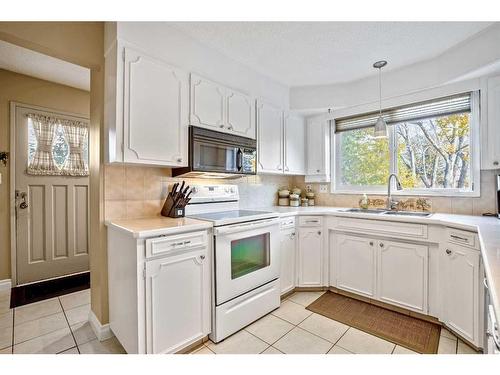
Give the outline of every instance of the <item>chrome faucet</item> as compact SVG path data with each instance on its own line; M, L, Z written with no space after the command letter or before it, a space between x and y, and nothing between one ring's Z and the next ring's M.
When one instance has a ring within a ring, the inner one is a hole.
M401 190L403 189L401 184L396 174L395 175L394 173L389 175L388 181L387 206L386 206L388 210L392 210L396 208L397 202L392 200L391 191L391 180L393 176L396 180L396 186L397 190Z

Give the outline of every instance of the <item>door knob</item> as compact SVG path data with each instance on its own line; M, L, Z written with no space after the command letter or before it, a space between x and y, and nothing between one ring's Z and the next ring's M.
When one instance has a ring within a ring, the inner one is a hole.
M22 198L22 202L20 204L19 208L21 209L25 209L29 206L28 205L26 201L26 194L27 196L26 192L21 192L20 195L21 200Z

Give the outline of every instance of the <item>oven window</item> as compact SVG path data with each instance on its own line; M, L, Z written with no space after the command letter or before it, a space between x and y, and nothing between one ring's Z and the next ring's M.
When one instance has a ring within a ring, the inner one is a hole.
M259 235L231 241L231 278L235 279L270 265L270 233L265 233Z

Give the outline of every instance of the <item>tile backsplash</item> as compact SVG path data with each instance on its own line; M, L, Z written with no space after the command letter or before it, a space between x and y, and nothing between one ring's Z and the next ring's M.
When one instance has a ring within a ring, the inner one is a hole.
M159 215L164 200L170 185L183 179L171 177L171 168L163 168L117 165L105 165L105 219L150 217ZM305 190L304 176L298 176L260 175L225 181L201 179L185 179L190 184L238 184L240 192L240 207L245 208L256 208L277 205L277 191L279 187L285 186L292 187L297 186ZM436 212L477 215L487 212L495 212L496 203L495 196L495 178L497 171L481 171L481 198L429 197L432 206L431 211ZM311 184L316 194L315 205L346 207L357 207L361 195L319 193L319 185ZM370 196L370 198L381 198L385 200L385 196Z
M171 177L171 168L161 168L117 165L105 165L105 219L150 217L159 215L170 185L176 182L182 181L182 178ZM293 177L274 175L260 175L244 177L233 180L186 179L186 183L191 184L238 184L240 194L240 208L255 208L277 205L277 191L279 187L292 185Z

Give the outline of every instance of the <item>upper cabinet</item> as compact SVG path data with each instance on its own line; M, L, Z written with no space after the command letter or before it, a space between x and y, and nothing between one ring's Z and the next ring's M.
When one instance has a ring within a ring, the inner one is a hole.
M191 91L190 110L190 124L196 126L203 127L227 133L255 139L256 137L255 114L254 103L253 99L249 96L199 76L195 74L191 74L190 87Z
M258 172L263 173L283 174L284 170L283 137L283 112L281 109L263 101L257 101L258 146Z
M305 175L305 121L303 117L288 113L285 113L284 118L284 173L294 175Z
M329 122L323 119L312 118L307 121L306 129L307 149L306 161L307 161L305 182L330 182L330 131Z
M481 97L482 103L482 116L481 137L483 141L482 145L487 147L481 147L482 157L481 169L496 169L500 168L500 76L487 78L487 93Z
M258 100L257 105L258 149L258 172L263 173L278 174L301 175L305 174L305 123L302 117L287 112L266 102Z
M137 50L117 45L106 56L106 101L105 110L107 143L107 161L179 167L187 165L188 99L189 101L188 78L187 73Z

